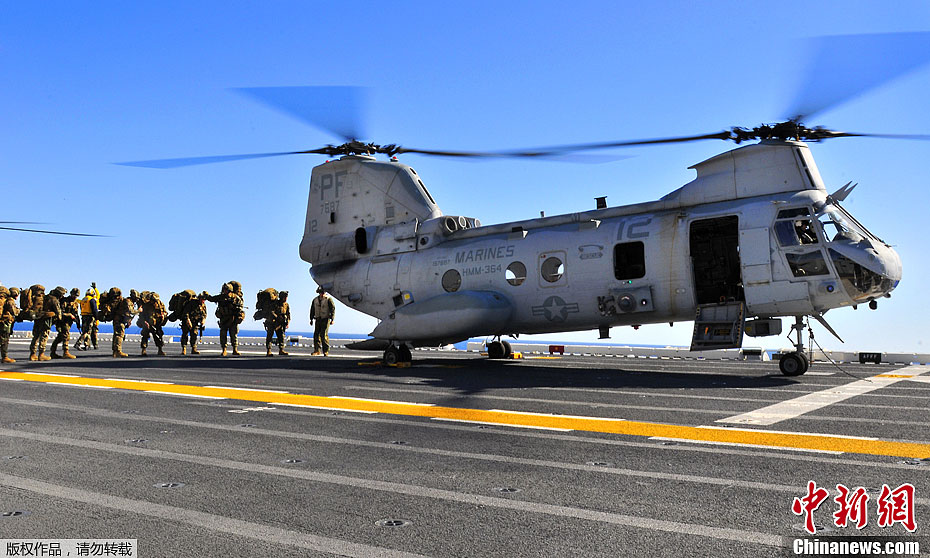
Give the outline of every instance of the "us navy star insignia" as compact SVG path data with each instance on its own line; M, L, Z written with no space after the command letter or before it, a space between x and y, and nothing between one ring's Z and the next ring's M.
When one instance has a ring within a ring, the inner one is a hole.
M559 323L567 320L568 314L573 313L577 313L580 311L578 303L566 303L561 297L555 296L551 296L546 299L542 305L532 306L532 312L534 316L543 316L549 321Z

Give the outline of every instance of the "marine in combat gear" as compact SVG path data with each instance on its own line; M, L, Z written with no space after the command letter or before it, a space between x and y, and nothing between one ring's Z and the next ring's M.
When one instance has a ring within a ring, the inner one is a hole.
M277 337L278 355L289 355L284 349L285 341L285 334L291 318L289 307L287 302L288 292L283 290L279 292L274 289L266 289L258 293L256 307L255 319L264 318L264 326L266 330L266 356L273 356L271 347L273 338Z
M163 327L167 320L167 311L164 304L157 293L149 291L143 291L139 296L139 317L136 325L141 328L141 356L146 356L149 337L151 335L158 350L158 356L164 356L164 334Z
M112 311L113 335L112 343L113 357L128 357L127 353L123 352L122 345L125 335L126 327L132 324L132 319L136 312L134 301L138 299L138 292L133 289L130 292L129 297L123 297L121 292L117 287L110 288Z
M205 291L198 295L192 290L188 289L174 294L169 301L169 309L171 313L167 316L167 321L179 321L182 332L181 339L181 354L186 356L189 342L191 355L200 353L197 347L198 337L202 332L207 314L205 300L208 295Z
M16 301L20 294L20 290L15 287L7 288L0 285L0 358L4 364L15 363L15 360L8 356L9 341L13 330L13 325L20 313Z
M239 355L237 337L239 324L244 320L244 305L241 288L241 284L236 281L232 281L223 284L220 295L209 296L205 299L217 304L216 314L220 331L221 356L227 356L227 345L231 342L233 355Z
M35 285L29 289L35 294L34 299L42 299L41 310L33 310L34 317L33 321L32 340L30 346L30 361L46 361L52 358L44 354L46 348L49 335L53 322L59 320L61 315L59 299L51 293L45 294L43 285ZM36 304L33 308L40 308Z
M78 300L80 293L79 289L73 288L68 295L65 295L65 291L63 287L57 287L51 294L58 296L61 310L60 317L54 324L57 332L50 349L51 358L63 358L72 359L76 357L69 352L70 332L72 324L77 323L80 330L80 306ZM62 344L62 356L57 355L57 345Z

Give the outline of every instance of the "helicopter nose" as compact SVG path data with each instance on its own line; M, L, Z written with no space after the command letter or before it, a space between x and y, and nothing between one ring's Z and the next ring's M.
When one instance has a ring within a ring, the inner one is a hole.
M897 286L902 277L902 263L899 255L892 247L886 247L880 254L880 258L885 276L892 281L892 285L889 291Z

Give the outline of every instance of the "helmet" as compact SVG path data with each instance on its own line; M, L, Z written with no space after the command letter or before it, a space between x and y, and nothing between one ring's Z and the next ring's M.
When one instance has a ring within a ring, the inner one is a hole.
M20 289L16 287L10 287L9 290L10 296L14 298L18 297L20 294Z
M224 283L222 286L221 290L223 294L230 292L232 290L232 286L228 283Z
M72 288L70 292L70 295L74 297L76 297L80 296L80 290L77 288Z
M135 289L131 289L130 291L129 298L135 300L139 298L139 293Z
M113 296L122 296L121 290L117 287L111 287L109 290L110 295Z
M324 288L321 286L315 291L320 294L324 294L326 292Z
M59 298L62 297L67 294L67 290L63 287L61 286L57 286L56 288L52 290L49 294L55 296Z
M93 289L88 289L85 294L85 296L94 296L94 292Z
M280 299L278 300L287 298L288 294L288 291L280 291L278 298Z

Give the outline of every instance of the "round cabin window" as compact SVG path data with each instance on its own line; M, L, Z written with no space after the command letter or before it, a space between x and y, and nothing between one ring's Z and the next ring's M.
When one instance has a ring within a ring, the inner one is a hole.
M505 277L508 283L513 286L519 286L525 281L526 275L526 267L522 262L514 261L505 269Z
M564 264L558 257L549 257L542 263L541 270L541 275L544 280L551 283L557 282L562 276L564 272Z
M443 275L441 281L443 289L448 292L455 292L461 287L461 275L456 269L449 269Z

